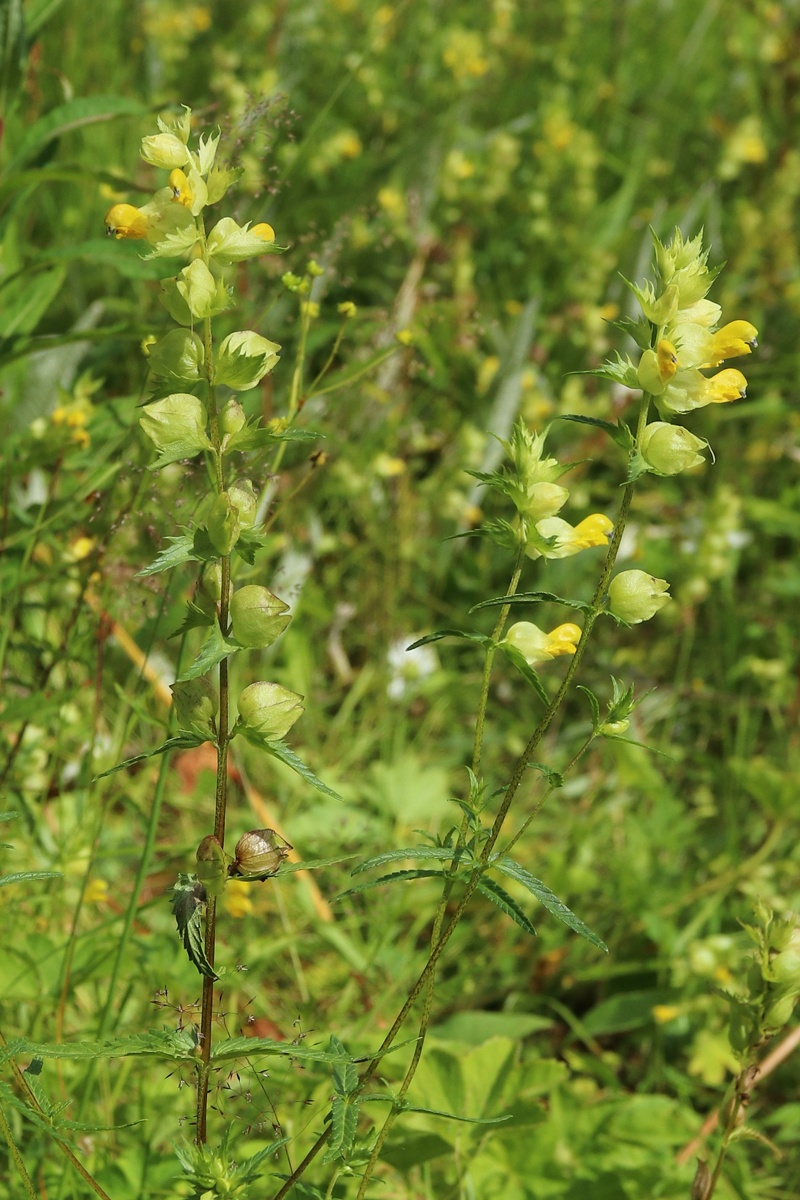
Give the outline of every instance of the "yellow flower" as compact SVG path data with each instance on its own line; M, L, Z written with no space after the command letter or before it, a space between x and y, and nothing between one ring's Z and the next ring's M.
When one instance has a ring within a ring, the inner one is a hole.
M83 899L84 903L105 904L108 900L108 883L103 879L97 878L89 881L84 891Z
M553 516L538 521L535 526L535 533L526 549L527 557L563 558L573 555L585 549L606 545L613 528L613 522L603 514L595 513L586 518L574 527L561 518Z
M261 222L251 227L249 233L258 237L267 242L274 242L275 238L275 232L271 225L265 222Z
M663 1004L653 1006L651 1012L654 1019L658 1024L665 1024L670 1022L680 1015L681 1011L680 1006L672 1005Z
M190 187L188 178L182 169L178 168L172 170L168 178L168 184L172 191L175 200L189 209L194 201L194 196Z
M250 897L251 883L243 880L230 879L223 895L223 904L228 915L235 918L240 918L253 914L254 906Z
M525 621L516 623L509 628L501 644L508 645L522 654L530 667L565 654L574 655L581 635L581 628L571 623L563 624L546 634L534 624Z
M147 236L148 222L141 210L129 204L124 203L115 205L106 213L105 222L109 235L113 234L117 240L122 238L141 239Z

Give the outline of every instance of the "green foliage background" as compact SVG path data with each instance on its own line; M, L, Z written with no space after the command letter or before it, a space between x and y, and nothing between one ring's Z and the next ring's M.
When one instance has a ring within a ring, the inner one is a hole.
M325 463L313 467L302 445L286 456L274 542L251 576L294 602L295 620L263 668L307 700L291 744L346 800L336 803L244 751L240 766L305 858L373 855L454 820L448 797L464 794L481 663L469 646L439 644L430 673L403 679L388 652L435 628L464 624L470 606L505 589L508 564L488 541L445 538L474 526L482 497L463 468L486 469L516 414L536 427L566 412L616 417L626 399L582 372L625 343L606 321L628 311L623 276L640 280L650 261L650 231L707 229L726 317L750 319L761 331L746 402L698 414L687 424L713 444L717 462L689 476L643 481L625 561L671 580L674 601L647 627L602 630L582 681L607 696L611 672L647 693L632 734L662 754L615 742L591 752L518 845L518 856L610 945L607 958L516 894L539 931L536 943L479 900L444 961L432 1039L411 1093L417 1106L510 1120L494 1128L412 1114L395 1127L382 1172L387 1197L687 1198L693 1170L674 1155L697 1131L731 1069L724 1002L713 989L744 978L748 945L739 925L760 896L779 912L798 907L798 415L794 402L799 297L798 5L739 0L671 3L258 0L243 4L4 2L4 112L0 198L0 419L4 428L2 810L15 812L3 872L57 871L60 877L1 887L0 1029L41 1042L191 1025L199 985L175 938L165 893L205 832L213 805L210 762L192 756L92 783L96 772L162 741L166 709L116 628L168 673L191 576L135 578L192 510L196 463L153 475L136 420L146 381L140 342L167 327L156 284L164 269L102 235L105 209L153 190L154 172L137 161L139 139L162 107L190 104L245 172L232 215L271 223L288 253L241 272L235 328L253 327L284 346L282 364L245 403L268 418L283 411L296 344L296 305L279 276L321 262L307 378L324 365L345 299L359 305L339 355L352 386L309 403L305 422L325 435ZM226 977L224 1028L310 1045L336 1034L352 1053L373 1050L424 962L437 889L424 880L342 901L325 921L300 876L254 887L222 931ZM113 1065L46 1061L39 1082L66 1137L113 1198L179 1196L171 1146L193 1111L187 1071L126 1057ZM315 1065L275 1058L219 1074L215 1119L253 1153L280 1128L302 1142L322 1127L332 1081ZM719 1195L786 1198L799 1194L797 1067L790 1059L755 1091L750 1120L771 1142L738 1145ZM614 511L622 462L599 436L556 422L551 443L581 466L570 476L573 502L586 511ZM524 681L506 670L496 676L484 765L488 780L504 778L537 713ZM40 1195L83 1196L45 1130L21 1119L6 1074L0 1095ZM161 821L119 977L108 979L157 795ZM550 564L541 586L587 598L597 566L591 554ZM585 734L590 714L576 697L551 741L546 761L557 768ZM90 401L87 445L52 414ZM373 371L359 370L406 328L415 340ZM326 898L349 886L347 865L316 876ZM258 826L240 789L232 829ZM384 1066L389 1086L402 1078L403 1049ZM0 1198L20 1195L15 1177L0 1172ZM356 1195L345 1173L331 1195Z

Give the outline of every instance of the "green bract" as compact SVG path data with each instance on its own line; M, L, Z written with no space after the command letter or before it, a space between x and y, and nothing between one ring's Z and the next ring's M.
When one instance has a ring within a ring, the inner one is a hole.
M154 375L176 382L196 382L203 377L204 352L203 343L198 335L187 330L177 329L170 332L150 348L150 369Z
M161 452L176 446L182 448L179 457L188 457L210 447L211 443L206 434L207 410L198 398L189 393L175 393L162 400L145 405L139 424Z
M207 245L209 255L219 262L225 264L230 264L267 253L281 252L274 243L251 231L249 225L240 226L232 219L227 217L221 219L208 234Z
M208 739L214 736L214 726L217 709L216 695L210 681L203 677L172 684L171 689L179 728L201 735Z
M251 331L238 331L229 335L221 344L217 360L216 375L216 382L237 389L246 390L254 386L274 367L279 358L280 346Z
M219 554L225 556L229 554L239 538L240 526L237 509L232 503L229 494L223 491L215 499L210 510L207 526L210 541Z
M275 683L257 682L244 689L238 700L239 721L246 729L270 739L278 739L283 738L303 712L302 697Z
M230 612L234 635L240 645L250 648L261 648L271 645L280 635L288 625L291 619L288 606L265 587L257 585L247 585L235 591L230 604Z

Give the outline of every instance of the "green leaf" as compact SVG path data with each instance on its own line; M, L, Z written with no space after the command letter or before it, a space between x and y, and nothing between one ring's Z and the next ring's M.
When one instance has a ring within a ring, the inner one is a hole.
M255 564L255 557L257 552L268 544L270 540L267 534L258 533L252 529L241 529L239 538L234 547L234 552L251 566Z
M351 888L335 896L333 902L337 902L346 897L358 894L372 889L385 883L389 883L429 877L435 877L442 878L445 873L438 870L416 868L390 873Z
M20 814L17 810L9 810L0 812L0 822L6 822L14 820L18 818Z
M183 945L190 960L203 977L214 980L219 978L207 958L205 950L202 915L206 900L206 890L196 875L180 873L174 886L171 907Z
M288 1057L300 1061L316 1062L325 1064L339 1062L350 1061L350 1057L338 1050L310 1045L306 1042L289 1042L266 1038L255 1038L241 1036L214 1044L210 1058L214 1063L241 1058L251 1059L260 1055Z
M360 1104L360 1097L336 1095L332 1102L330 1117L331 1136L328 1141L328 1147L322 1161L327 1163L339 1160L346 1161L352 1152L355 1142Z
M577 690L581 691L586 695L590 705L592 716L592 723L593 731L596 732L601 724L600 706L599 701L595 694L588 688L582 685L577 685Z
M531 762L527 764L528 769L532 769L538 771L547 781L553 789L564 787L564 778L562 773L554 770L545 764L537 762Z
M355 875L391 862L407 860L433 860L449 862L453 857L453 850L448 847L425 845L414 846L390 850L366 860L353 869L351 874Z
M179 682L189 681L205 674L225 658L241 650L241 646L233 639L223 636L218 624L214 623L196 658L179 676Z
M335 1094L344 1097L348 1096L357 1088L359 1080L357 1070L344 1045L332 1034L330 1040L330 1049L341 1056L342 1061L338 1062L334 1066L332 1075Z
M172 1061L196 1060L197 1039L189 1029L178 1031L157 1031L135 1035L128 1035L102 1042L56 1043L37 1043L24 1038L17 1038L0 1048L0 1063L13 1059L25 1058L56 1059L79 1061L112 1058L149 1056Z
M342 800L341 796L318 778L304 762L283 742L279 740L271 740L242 724L238 730L250 743L287 765L307 782L317 790L337 800Z
M230 437L225 447L225 451L247 451L273 445L282 442L311 442L320 439L323 435L313 431L291 427L280 431L275 431L255 425L249 425Z
M471 608L470 613L489 607L499 607L505 605L514 605L524 603L532 603L553 602L583 612L589 613L594 611L593 605L585 602L568 599L547 591L535 591L531 592L516 593L513 595L493 598L479 603Z
M550 699L536 672L529 664L521 652L514 647L502 642L497 646L535 690L545 707L549 707Z
M281 878L286 875L299 871L310 870L314 870L348 861L353 858L355 854L339 855L335 857L315 860L301 861L294 863L284 862L281 866L274 878Z
M424 636L407 647L406 650L410 651L447 637L452 637L464 639L480 644L487 645L491 643L491 638L485 635L471 633L456 629L445 629Z
M153 471L159 470L166 466L178 461L191 459L200 453L202 448L198 446L195 440L171 442L164 447L155 461L148 466L148 470Z
M19 882L59 878L63 877L61 872L47 871L26 871L0 876L0 887Z
M491 867L501 871L527 888L551 914L601 950L608 951L606 944L595 934L539 880L514 860L503 856L491 861Z
M593 426L604 430L617 445L626 450L630 450L634 444L634 439L628 426L622 420L614 423L597 418L578 414L562 414L558 419Z
M377 367L399 349L399 345L393 345L392 347L379 351L364 362L359 363L354 367L349 367L329 378L324 387L313 388L308 395L316 397L331 393L355 382L364 375Z
M404 1106L401 1112L408 1113L419 1113L437 1116L447 1119L471 1124L484 1125L494 1125L506 1122L512 1119L511 1113L503 1117L491 1118L472 1118L459 1115L436 1109L416 1106Z
M483 876L477 885L478 889L482 893L526 932L532 936L537 936L535 928L521 908L512 897L493 880L487 876Z
M186 611L181 623L170 636L175 637L194 628L208 627L214 624L216 614L212 607L208 611L193 602L189 602L186 607Z
M186 562L197 559L193 546L194 535L186 534L176 537L170 537L166 539L173 544L161 551L154 561L147 567L138 572L138 576L149 576L172 568Z
M189 749L200 745L206 740L198 735L185 731L170 738L160 746L141 754L129 758L108 770L97 775L93 779L98 780L112 775L137 763L158 755L171 752L176 750Z
M121 116L140 116L146 114L147 108L138 101L125 97L96 95L70 101L55 108L31 126L21 144L15 158L5 169L8 174L17 169L24 161L40 151L51 141L84 126L108 121Z

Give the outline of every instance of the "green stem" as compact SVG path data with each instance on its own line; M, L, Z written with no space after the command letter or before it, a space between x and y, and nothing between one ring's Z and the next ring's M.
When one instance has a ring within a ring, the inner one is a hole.
M627 482L624 487L619 514L581 636L562 683L538 724L517 763L488 837L453 915L431 952L421 973L380 1046L360 1077L358 1092L364 1089L383 1056L394 1042L415 1002L434 974L439 959L456 929L487 866L511 805L536 751L562 704L578 669L595 623L602 611L600 607L613 571L633 498L635 482ZM330 1125L319 1137L300 1164L275 1195L272 1200L283 1200L329 1139L331 1133ZM650 397L644 394L640 409L636 437L638 443L646 423Z
M33 1200L37 1200L35 1189L25 1167L24 1162L13 1138L13 1134L5 1116L2 1106L0 1106L0 1129L8 1146L9 1156L15 1167L22 1181L23 1186L28 1196Z

